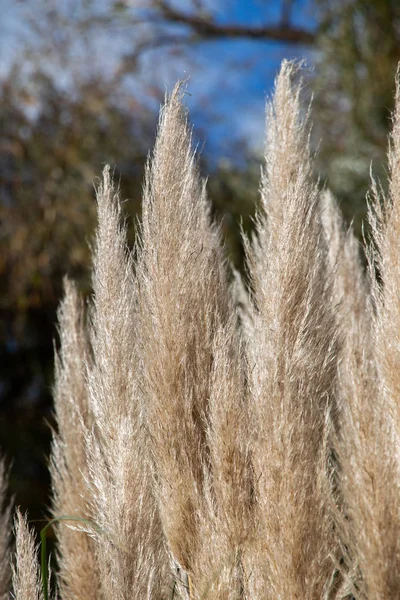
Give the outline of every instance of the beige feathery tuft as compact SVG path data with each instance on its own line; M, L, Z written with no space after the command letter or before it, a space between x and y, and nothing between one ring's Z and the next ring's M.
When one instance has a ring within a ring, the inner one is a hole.
M400 394L400 378L398 369L400 365L400 297L399 293L400 269L399 235L400 230L400 65L396 80L396 91L395 104L389 150L389 195L382 210L375 185L375 202L374 206L375 214L371 216L373 234L376 250L377 266L382 283L382 292L376 276L374 280L374 299L377 305L376 334L378 369L382 385L382 392L388 405L387 407L395 425L396 435L400 435L400 405L398 401Z
M335 324L330 304L330 286L326 274L326 252L320 215L318 189L312 178L312 166L308 146L309 129L307 121L300 117L300 87L291 83L296 70L292 63L284 62L276 82L274 97L267 112L267 145L261 192L263 214L258 216L255 242L248 249L253 303L253 338L247 342L248 377L253 420L252 445L258 514L259 535L247 554L248 596L255 599L297 598L315 600L325 597L332 578L337 547L331 522L328 477L329 439L334 408L335 364Z
M210 473L205 495L207 510L202 516L200 529L203 543L199 549L199 554L195 563L195 572L197 577L194 581L199 598L206 598L210 600L222 598L236 600L242 597L245 589L245 575L243 561L243 556L245 549L254 535L254 482L249 439L250 431L250 422L245 389L242 349L236 326L236 316L233 309L231 320L224 326L215 332L214 349L209 403L209 423L207 431L207 440L210 456Z
M93 497L93 515L99 529L96 536L97 556L101 580L102 597L106 600L126 600L130 598L163 598L170 583L168 576L169 561L165 548L157 509L151 486L151 473L147 458L138 385L137 325L136 296L131 259L126 246L126 230L122 223L120 200L112 185L109 168L105 167L103 179L97 190L98 222L93 274L94 303L91 318L91 340L93 352L93 363L89 371L89 401L94 419L94 426L88 438L89 463Z
M232 499L248 497L247 476L239 483L239 476L247 470L248 460L243 434L244 427L243 376L233 303L231 299L218 233L210 224L204 187L199 177L195 156L191 147L191 134L182 102L182 84L178 84L162 109L155 149L147 168L143 205L143 221L137 270L139 287L139 313L144 396L162 524L174 559L190 575L193 593L200 598L208 588L208 597L227 597L212 591L228 584L221 582L221 573L227 568L232 592L238 584L237 549L243 541L245 506L236 507ZM227 370L216 369L217 364Z
M363 270L358 244L350 227L346 232L340 210L334 197L328 190L322 194L322 220L328 248L328 268L333 273L332 300L341 342L339 351L337 396L339 409L334 440L334 448L337 466L336 473L336 491L332 504L332 511L341 545L341 563L338 567L342 575L341 585L337 588L335 598L348 598L351 594L359 598L360 576L357 567L357 553L354 547L354 534L352 521L349 517L356 505L360 506L367 501L363 496L367 488L363 488L366 467L372 464L368 438L373 439L376 434L373 429L375 405L374 397L377 392L373 355L372 332L372 311L369 281Z
M16 544L15 565L13 565L13 597L17 600L43 600L44 598L38 564L37 554L37 550L33 533L29 529L26 518L17 509L15 519L15 528Z
M75 285L66 278L64 282L65 295L58 312L58 323L60 338L60 349L55 358L55 383L53 392L58 432L54 434L50 467L52 479L53 495L52 518L65 517L86 520L91 519L91 494L88 488L88 479L89 473L86 454L85 432L92 424L92 417L89 409L86 370L90 360L90 349L85 328L83 305ZM59 565L59 586L63 600L77 600L83 597L88 600L98 600L100 582L98 575L93 541L83 530L83 522L62 520L57 526Z
M374 200L370 213L373 237L373 245L369 258L374 306L372 321L372 336L359 335L359 346L353 343L353 351L347 354L346 376L342 376L344 399L341 436L338 451L342 472L340 480L344 501L344 517L341 523L353 585L353 596L363 600L378 599L387 600L400 597L400 546L399 455L400 413L399 409L400 377L400 300L398 289L400 278L400 255L398 247L400 232L400 102L399 81L396 86L396 104L389 156L390 179L389 196L383 209L374 182L372 191Z
M360 324L361 328L370 330L370 292L367 278L361 262L360 245L353 232L352 227L346 229L340 209L335 198L329 190L325 190L321 195L322 221L328 252L328 267L333 273L332 297L338 322L344 331L352 329L355 320Z

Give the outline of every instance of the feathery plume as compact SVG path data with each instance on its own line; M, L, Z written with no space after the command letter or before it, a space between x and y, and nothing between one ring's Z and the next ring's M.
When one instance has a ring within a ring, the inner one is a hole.
M359 244L350 226L346 230L341 212L336 200L330 190L325 190L321 195L322 221L328 253L328 269L333 273L332 297L338 322L345 332L354 331L355 322L360 323L361 328L366 331L370 329L370 312L369 308L370 294L366 278L361 261Z
M202 538L204 542L200 548L195 567L196 578L195 583L199 598L216 599L224 598L235 600L242 597L245 584L244 580L243 553L254 533L254 485L249 442L249 418L245 386L242 351L236 328L236 313L232 310L232 316L227 325L215 332L214 355L211 376L207 438L210 456L210 480L205 492L207 511L202 515L205 520L200 521Z
M329 302L330 286L325 273L326 257L319 207L318 189L312 180L312 166L308 146L309 129L306 120L300 118L300 87L292 87L294 65L284 62L276 82L274 98L268 108L266 153L261 192L263 213L258 217L255 242L247 248L254 306L253 315L253 339L248 342L248 377L253 415L253 454L260 535L249 550L247 563L249 596L253 598L288 598L319 599L326 593L334 570L331 555L335 555L336 546L330 518L327 473L329 446L327 442L331 428L335 374L334 356L336 337L333 317Z
M397 80L396 103L389 155L390 180L389 195L384 212L381 207L376 185L373 181L372 194L374 201L370 214L374 245L369 253L369 267L374 305L372 320L372 337L359 335L360 347L358 352L348 353L341 384L344 396L341 435L337 450L341 467L340 481L344 502L344 514L341 527L348 555L347 559L353 581L353 595L363 600L374 598L385 599L400 597L400 542L399 459L398 455L400 415L398 401L400 389L400 304L397 285L400 280L400 255L398 251L398 241L400 233L400 108L399 85Z
M64 282L65 294L58 312L58 317L60 340L60 349L55 358L55 383L53 393L58 431L54 434L50 467L52 479L53 495L52 518L71 516L78 519L91 520L91 495L87 484L89 473L86 454L85 431L93 424L88 404L88 394L85 370L90 361L90 350L85 329L83 306L75 285L66 278ZM59 565L59 587L63 600L77 600L83 597L88 600L97 600L99 596L99 584L93 540L79 528L79 522L71 524L63 520L57 526Z
M42 588L42 584L39 572L37 558L37 550L33 533L29 529L26 518L17 509L15 520L16 550L16 554L15 565L13 565L13 591L15 600L44 600Z
M369 462L370 450L360 438L359 424L365 423L361 429L365 431L374 419L374 396L376 389L373 365L371 296L367 278L363 272L358 245L351 228L346 231L340 210L334 197L329 191L324 191L321 197L323 226L328 249L328 267L333 274L332 293L332 301L341 341L339 354L337 395L339 408L333 445L336 465L336 494L332 501L332 509L341 546L341 562L339 569L342 574L342 581L336 592L335 598L347 598L352 594L357 596L355 584L359 577L354 549L354 539L349 514L355 502L360 503L359 493L363 494L359 473Z
M400 378L398 374L398 368L400 364L400 300L398 288L400 279L400 254L398 250L398 244L400 227L400 66L396 79L396 87L395 108L389 150L389 196L383 209L380 205L375 184L373 188L375 214L370 213L376 252L376 261L382 283L382 289L375 276L374 281L374 299L377 305L376 334L378 369L389 412L393 419L397 430L397 435L400 435L400 406L397 400L400 396ZM372 275L376 273L371 263Z
M143 220L137 269L139 288L139 314L142 348L143 387L162 524L174 559L192 577L193 593L200 598L206 586L221 589L219 565L224 561L234 562L235 547L240 545L243 532L238 509L233 506L232 494L245 495L245 480L239 486L237 468L242 474L247 464L246 450L238 439L242 432L233 430L236 423L243 423L243 399L236 403L243 392L243 377L240 373L240 353L235 324L234 311L226 276L218 233L210 224L205 190L198 173L186 112L181 102L182 84L178 84L162 109L155 149L147 168L143 204ZM231 539L222 541L223 533L217 515L222 510L232 529ZM216 360L227 368L233 378L230 383L227 373L215 370ZM226 494L221 491L222 478L227 486ZM237 386L233 397L229 397L233 385ZM227 420L227 414L235 415L230 424ZM217 551L221 544L225 549L223 555ZM228 459L234 472L229 472ZM222 438L217 440L217 429ZM228 580L235 586L231 575Z
M114 192L108 166L103 173L103 180L97 191L98 213L98 225L93 274L94 303L91 319L91 340L93 352L93 363L89 371L89 400L94 419L94 427L87 440L90 459L90 476L92 484L94 518L99 528L96 544L103 599L108 600L126 600L133 597L154 599L161 598L168 585L168 558L164 548L161 526L151 487L151 478L147 459L137 378L139 365L136 345L136 296L131 258L126 249L126 229L121 223L121 208L118 194Z

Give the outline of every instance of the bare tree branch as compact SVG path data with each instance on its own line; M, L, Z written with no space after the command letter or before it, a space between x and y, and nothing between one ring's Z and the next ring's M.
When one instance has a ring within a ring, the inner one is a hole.
M245 38L271 40L299 44L312 44L315 40L315 34L311 31L300 28L290 25L286 18L282 24L276 25L246 26L234 24L220 24L201 14L183 12L173 7L164 0L156 0L155 5L164 19L172 23L187 25L199 35L205 38L227 37L234 38ZM285 13L287 17L287 11Z

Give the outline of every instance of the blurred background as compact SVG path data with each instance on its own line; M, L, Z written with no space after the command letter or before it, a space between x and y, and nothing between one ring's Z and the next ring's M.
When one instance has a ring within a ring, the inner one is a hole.
M10 489L16 500L34 519L44 515L48 501L47 463L52 415L53 344L56 339L56 310L62 291L62 276L67 273L78 281L83 294L90 295L89 252L95 221L94 183L106 162L112 164L130 220L130 242L135 238L135 215L139 216L144 162L153 144L160 103L178 78L188 79L186 99L204 174L209 174L209 190L215 217L222 220L228 256L239 270L244 266L239 230L249 231L258 198L258 185L264 135L264 107L282 58L306 60L304 95L305 107L313 96L313 146L318 149L317 168L323 185L328 185L339 200L346 218L360 235L371 164L375 175L385 178L387 136L393 104L394 78L400 55L400 2L394 0L27 0L0 0L0 391L0 447L10 466Z

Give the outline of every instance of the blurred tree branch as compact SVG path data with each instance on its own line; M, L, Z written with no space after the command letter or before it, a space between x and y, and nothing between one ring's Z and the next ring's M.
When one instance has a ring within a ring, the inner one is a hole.
M270 40L298 44L311 44L315 42L315 33L305 29L296 27L290 23L291 4L291 0L284 0L282 4L282 15L281 22L277 25L264 24L259 26L248 26L237 24L222 24L213 19L199 7L199 3L196 3L196 10L190 13L186 11L178 10L165 0L155 0L153 4L160 14L161 18L170 23L185 25L198 35L205 39L220 38L245 38L263 40Z

